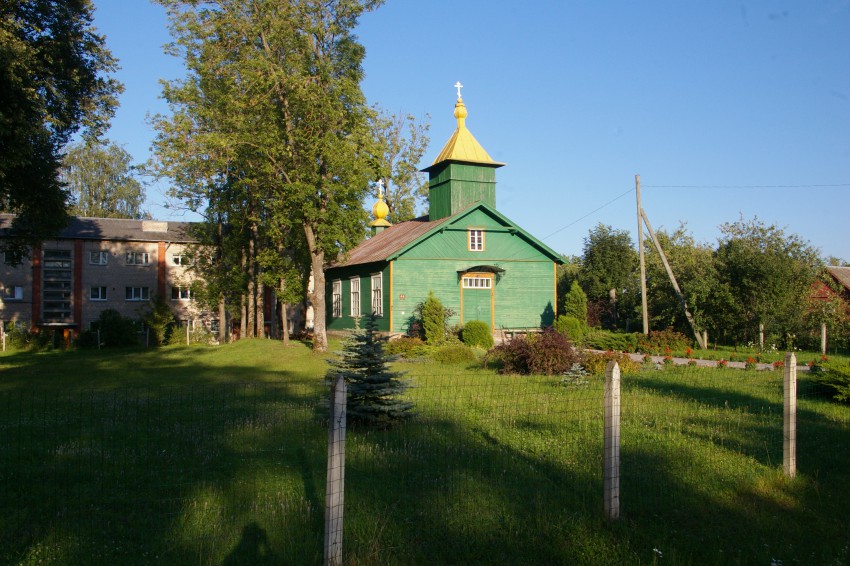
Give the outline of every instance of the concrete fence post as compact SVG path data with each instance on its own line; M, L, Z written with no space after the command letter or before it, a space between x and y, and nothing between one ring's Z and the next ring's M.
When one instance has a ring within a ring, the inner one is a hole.
M620 513L619 488L620 470L620 369L616 361L612 361L606 366L604 392L604 485L604 507L607 520L618 520Z
M796 357L794 353L788 353L785 358L784 379L784 416L783 439L783 473L789 477L796 477L796 412L797 390L797 379L796 375L797 367Z
M325 511L324 561L324 566L337 566L342 564L345 458L347 385L340 375L332 385L331 394L328 454Z

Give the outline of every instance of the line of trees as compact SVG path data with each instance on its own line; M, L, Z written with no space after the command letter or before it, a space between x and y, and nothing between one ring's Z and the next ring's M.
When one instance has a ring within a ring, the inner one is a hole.
M762 329L767 342L783 348L798 346L819 347L821 325L826 324L834 342L847 346L849 305L842 297L840 286L824 270L824 264L843 264L836 258L822 259L815 248L795 234L787 234L783 228L765 223L756 217L750 220L741 219L720 226L720 235L715 245L696 241L683 223L671 232L659 229L657 236L681 288L698 328L706 330L712 342L728 344L757 343ZM565 296L573 282L577 282L588 297L588 322L593 326L634 331L641 331L641 312L639 258L629 232L600 224L588 232L581 257L570 257L560 271L559 296ZM656 250L649 239L645 239L648 308L651 329L659 330L671 328L690 335L691 330ZM818 293L819 289L830 289L829 293Z
M179 0L157 0L167 9L173 41L167 51L184 59L188 76L164 84L163 94L171 113L154 117L156 161L150 164L151 170L174 181L171 196L204 217L195 269L202 273L205 285L194 293L203 303L218 305L222 316L228 306L241 321L243 337L264 335L263 301L270 286L284 306L307 296L314 309L314 350L327 350L324 267L364 239L367 217L363 204L376 180L384 179L394 222L412 217L421 185L414 170L427 144L427 128L409 117L392 115L369 108L360 87L364 49L352 32L359 16L381 4L374 0L252 0L219 0L201 3ZM288 335L283 315L282 337ZM310 274L314 285L308 289Z

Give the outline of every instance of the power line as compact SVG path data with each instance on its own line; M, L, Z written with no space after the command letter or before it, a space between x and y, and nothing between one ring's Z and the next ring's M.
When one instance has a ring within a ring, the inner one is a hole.
M850 183L841 183L839 184L816 184L794 185L649 185L643 184L642 187L647 188L683 188L706 189L740 189L785 188L814 188L837 187L850 187Z
M617 201L628 194L633 193L634 189L631 188L609 201L590 212L584 215L570 223L560 228L554 232L541 239L545 240L553 236L574 225Z

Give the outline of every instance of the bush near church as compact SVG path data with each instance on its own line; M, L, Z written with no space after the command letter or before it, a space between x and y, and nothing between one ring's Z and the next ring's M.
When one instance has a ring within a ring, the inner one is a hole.
M494 344L494 340L488 324L479 320L474 320L466 323L461 332L461 339L467 345L472 347L479 346L487 349L492 348Z

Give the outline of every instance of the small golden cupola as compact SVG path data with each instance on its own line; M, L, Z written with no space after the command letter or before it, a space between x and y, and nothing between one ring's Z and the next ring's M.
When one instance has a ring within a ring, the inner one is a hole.
M457 119L457 128L432 164L422 171L429 173L429 219L435 220L452 215L476 202L484 202L495 209L495 169L505 164L493 160L466 127L467 109L461 96L462 83L458 82L454 85L458 94L453 116Z
M378 199L372 207L372 212L375 218L369 225L372 229L372 233L375 234L379 233L392 225L386 218L389 212L389 208L383 199L383 180L378 180L377 184L379 192Z

